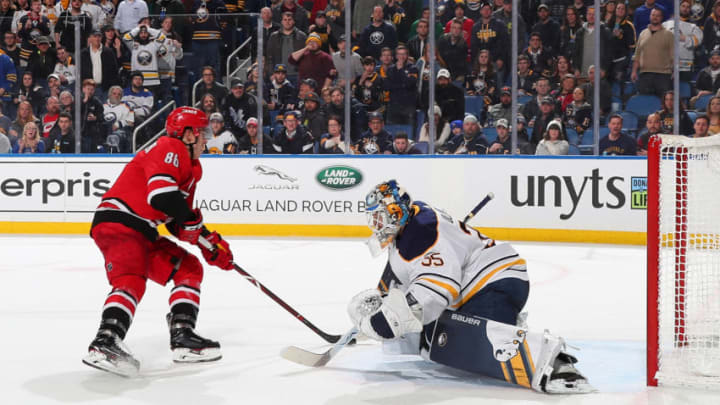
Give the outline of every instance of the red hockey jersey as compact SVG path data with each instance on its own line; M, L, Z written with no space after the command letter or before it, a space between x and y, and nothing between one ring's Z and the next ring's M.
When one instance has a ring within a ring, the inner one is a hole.
M192 160L186 145L180 139L163 136L156 143L141 151L128 163L112 187L104 194L95 214L93 225L104 222L112 222L121 223L144 234L149 239L154 241L157 237L157 226L172 220L167 214L152 207L151 202L152 198L160 194L179 190L184 196L189 208L192 208L196 185L202 175L202 168L199 160Z

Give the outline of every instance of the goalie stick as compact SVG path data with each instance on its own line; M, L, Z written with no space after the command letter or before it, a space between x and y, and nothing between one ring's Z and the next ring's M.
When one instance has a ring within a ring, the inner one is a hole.
M329 343L333 343L338 342L342 335L334 335L325 332L313 324L297 311L267 288L244 269L235 263L233 263L234 269L245 279L254 285L263 293L268 296L319 336ZM211 251L216 249L217 247L213 245L202 236L197 240L201 245Z
M347 332L329 349L322 353L316 353L294 346L288 346L281 351L280 355L287 360L310 367L321 367L325 365L334 357L358 335L359 331L357 327L353 327ZM476 215L488 202L494 198L494 194L490 192L479 202L463 220L463 224Z

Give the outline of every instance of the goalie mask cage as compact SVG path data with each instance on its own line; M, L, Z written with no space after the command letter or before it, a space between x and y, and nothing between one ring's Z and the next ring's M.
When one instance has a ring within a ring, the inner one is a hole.
M697 139L672 135L662 135L651 138L648 150L647 263L647 384L698 386L720 388L720 198L714 192L720 190L720 135Z

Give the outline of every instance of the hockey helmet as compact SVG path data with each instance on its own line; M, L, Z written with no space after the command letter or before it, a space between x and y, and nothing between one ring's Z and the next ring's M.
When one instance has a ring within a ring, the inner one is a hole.
M191 127L196 137L202 136L209 123L207 116L202 110L191 107L179 107L172 111L169 115L166 122L166 129L167 135L173 137L182 139L185 128Z
M403 188L398 185L396 180L390 180L374 187L367 195L365 201L366 207L365 207L368 225L373 232L373 236L368 241L368 245L373 255L379 254L389 245L393 242L396 236L407 223L411 215L411 208L412 200L410 196Z

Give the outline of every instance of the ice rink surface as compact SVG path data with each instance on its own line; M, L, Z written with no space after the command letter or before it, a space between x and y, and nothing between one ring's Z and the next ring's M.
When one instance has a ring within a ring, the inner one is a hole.
M316 335L236 273L206 267L198 332L221 342L224 358L215 364L183 365L172 364L165 318L169 288L150 283L126 341L141 362L140 377L128 380L86 367L80 361L98 326L101 307L109 290L103 270L102 257L89 237L38 237L0 236L0 295L0 338L3 350L0 363L0 390L3 404L312 404L351 405L502 404L510 402L528 404L720 404L720 391L645 387L645 249L641 247L515 243L517 250L527 259L531 283L528 323L532 330L549 329L580 349L578 366L600 393L578 396L550 396L423 361L420 357L383 355L381 346L369 341L347 348L323 369L309 369L278 357L281 349L290 344L322 352L329 347ZM375 286L384 266L384 258L372 259L361 240L262 240L230 239L237 263L322 329L339 335L351 326L344 307L355 292Z

